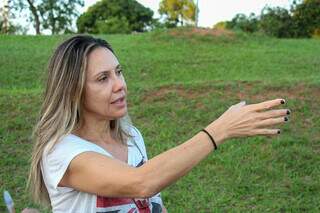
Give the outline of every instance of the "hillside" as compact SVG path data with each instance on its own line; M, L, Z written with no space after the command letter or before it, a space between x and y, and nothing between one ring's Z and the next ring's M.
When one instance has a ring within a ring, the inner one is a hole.
M143 134L148 153L149 159L187 140L215 119L230 106L242 100L246 100L248 104L275 98L285 98L287 102L286 107L292 110L291 121L282 127L283 133L277 137L257 137L233 140L221 146L217 152L213 153L179 181L162 191L162 198L169 212L228 212L232 210L260 212L315 212L320 210L320 165L320 53L320 40L295 39L277 39L256 35L234 34L222 35L208 34L201 32L189 33L172 31L168 33L164 32L126 35L105 35L101 36L111 43L123 67L128 87L128 108L133 122ZM42 81L45 77L45 68L53 49L68 36L2 36L0 38L0 133L0 191L9 190L13 197L19 210L27 206L34 206L24 190L27 175L32 144L30 137L41 103ZM6 211L1 195L0 202L0 212Z

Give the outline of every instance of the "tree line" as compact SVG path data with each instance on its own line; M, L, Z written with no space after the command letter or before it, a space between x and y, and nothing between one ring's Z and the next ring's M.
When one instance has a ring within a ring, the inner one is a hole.
M0 11L3 15L0 21L1 32L8 33L23 32L23 26L9 21L19 17L19 14L27 14L28 17L26 21L32 24L35 30L36 34L40 34L44 30L48 30L53 34L76 33L122 33L141 32L156 28L165 27L170 27L183 26L187 24L193 24L195 20L195 5L193 0L161 0L159 12L162 15L160 19L153 19L153 11L134 0L100 0L90 7L84 13L80 14L79 10L84 6L84 0L7 0L8 4L2 8L10 8L10 13L6 14L4 9ZM72 23L76 20L76 29L73 29Z
M3 33L14 33L27 31L22 25L10 23L10 20L18 18L20 14L27 14L26 21L32 24L37 34L41 34L45 30L49 31L53 34L78 33L104 34L142 32L152 30L156 28L171 28L179 26L194 26L196 21L196 15L200 12L193 0L161 0L159 6L159 13L161 17L157 19L153 18L153 11L134 0L100 0L90 7L80 15L80 10L84 5L84 0L3 0L8 3L2 8L0 22L0 31ZM290 9L278 7L266 7L262 10L260 15L252 14L248 16L241 14L237 14L232 20L218 23L213 27L235 30L241 30L249 33L262 32L268 35L283 38L294 38L320 36L320 0L301 0L293 2ZM72 24L76 22L76 29Z
M294 1L290 9L287 9L279 7L266 7L262 10L260 15L256 15L253 13L248 16L242 14L238 14L230 21L219 23L215 26L236 30L241 30L249 33L260 32L264 33L268 35L280 38L291 38L314 37L320 37L320 0L305 0L303 1Z

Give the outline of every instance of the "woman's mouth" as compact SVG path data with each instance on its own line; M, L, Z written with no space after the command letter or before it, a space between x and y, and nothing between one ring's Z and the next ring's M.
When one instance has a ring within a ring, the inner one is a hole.
M111 103L111 104L115 105L119 107L124 107L125 105L125 97L123 97L119 99L118 100Z

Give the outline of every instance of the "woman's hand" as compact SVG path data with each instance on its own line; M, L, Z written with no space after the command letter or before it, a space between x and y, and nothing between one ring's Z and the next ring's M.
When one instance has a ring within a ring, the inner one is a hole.
M264 136L276 135L280 133L280 129L269 128L272 126L286 122L290 113L290 110L286 109L270 110L273 108L286 102L282 99L276 99L256 104L246 105L244 101L232 106L225 112L216 120L206 127L206 129L213 137L218 145L223 143L226 139L259 135L266 135Z

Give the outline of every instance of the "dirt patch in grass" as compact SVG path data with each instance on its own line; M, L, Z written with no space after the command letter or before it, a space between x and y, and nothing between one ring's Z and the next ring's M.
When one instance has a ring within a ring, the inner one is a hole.
M287 88L271 87L268 86L262 89L262 91L256 94L252 94L251 92L254 86L255 85L244 85L244 92L240 92L236 95L241 99L247 97L249 94L251 98L255 100L262 100L266 98L267 97L275 97L292 99L305 100L310 99L310 98L319 96L320 92L320 88L318 87L309 87L303 84L299 84L301 85L296 85L292 87Z
M312 100L320 95L320 87L315 87L307 86L303 84L297 85L290 87L286 87L282 88L269 86L260 86L258 82L254 83L250 82L241 82L234 86L230 85L226 85L222 87L217 87L205 85L205 86L192 89L182 86L164 86L151 91L147 91L142 97L142 101L148 103L158 101L166 100L170 94L174 93L183 98L188 99L199 99L203 97L207 97L213 95L221 95L226 96L232 98L237 97L241 100L251 99L249 101L261 101L270 98L275 98L275 97L291 99L300 100Z
M151 91L146 93L142 98L143 102L150 103L156 101L163 101L167 99L170 94L176 94L180 97L188 99L195 99L203 97L208 95L208 92L204 89L206 88L200 88L196 90L192 90L184 87L182 86L164 86L166 87L161 87L156 90Z
M160 87L149 91L144 92L140 99L144 104L152 104L170 101L171 103L178 99L177 104L183 104L185 99L187 101L191 100L196 102L195 106L197 110L205 110L208 106L203 100L212 97L216 97L223 100L228 99L233 100L237 98L240 100L246 100L248 104L260 102L277 98L285 98L289 104L285 106L290 108L292 111L290 127L291 134L301 134L307 130L309 134L310 141L320 141L320 130L316 122L320 115L320 100L318 99L320 92L320 87L301 84L295 85L294 86L280 87L266 85L262 85L261 82L237 82L239 83L219 86L206 85L193 87L172 85Z

